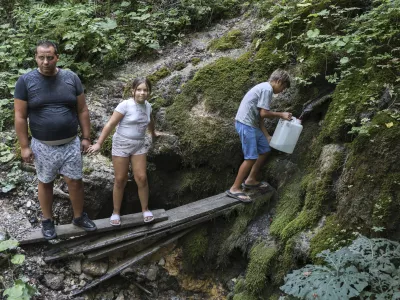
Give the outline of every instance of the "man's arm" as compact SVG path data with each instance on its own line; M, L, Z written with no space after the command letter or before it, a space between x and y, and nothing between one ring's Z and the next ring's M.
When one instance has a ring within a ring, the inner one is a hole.
M15 128L18 139L21 149L21 155L22 159L26 162L32 162L33 158L33 154L29 146L28 135L28 126L27 122L28 112L28 105L27 101L25 101L18 99L14 99L15 123Z
M81 143L83 152L84 151L85 153L90 144L90 121L88 108L86 104L84 92L78 96L77 97L77 112L81 130L82 132L82 137L84 138Z
M261 108L260 111L260 115L261 119L268 118L277 118L277 117L281 118L285 120L291 120L292 116L292 114L288 112L275 112Z

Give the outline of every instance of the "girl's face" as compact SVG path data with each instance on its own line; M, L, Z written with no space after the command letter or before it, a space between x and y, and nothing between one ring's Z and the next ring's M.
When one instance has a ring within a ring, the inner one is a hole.
M132 95L136 102L143 104L148 97L149 95L149 91L147 86L145 83L141 83L141 84L137 86L136 90L132 90Z

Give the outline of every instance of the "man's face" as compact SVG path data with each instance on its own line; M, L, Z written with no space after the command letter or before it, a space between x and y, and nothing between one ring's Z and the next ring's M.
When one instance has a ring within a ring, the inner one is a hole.
M58 61L58 55L55 54L55 50L54 47L46 47L41 46L37 47L37 52L35 56L35 59L37 63L40 73L44 75L51 76L55 74L56 74L56 65Z

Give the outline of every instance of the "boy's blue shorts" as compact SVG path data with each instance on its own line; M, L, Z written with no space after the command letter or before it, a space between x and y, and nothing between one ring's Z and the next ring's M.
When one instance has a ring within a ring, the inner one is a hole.
M239 135L242 144L242 148L244 155L244 159L257 159L259 154L264 154L271 151L268 141L263 133L260 128L255 128L244 124L240 122L236 121L235 123L235 127Z

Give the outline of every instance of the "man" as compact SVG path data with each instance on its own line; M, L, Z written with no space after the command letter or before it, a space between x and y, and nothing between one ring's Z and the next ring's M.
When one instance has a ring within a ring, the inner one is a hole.
M260 170L266 161L270 150L269 144L271 137L266 129L264 125L264 118L273 118L278 117L287 120L292 119L292 114L288 112L274 112L269 109L273 94L278 94L290 86L290 76L286 71L280 70L276 70L271 75L268 82L261 83L255 86L247 92L240 104L235 120L235 126L240 138L244 155L244 160L240 167L234 183L230 189L225 192L228 196L244 202L251 202L252 200L249 196L242 192L241 187L248 189L255 188L263 188L269 186L264 182L257 181L257 177ZM249 176L245 179L249 173Z
M82 179L82 162L81 151L86 152L90 144L90 119L81 82L77 75L71 71L56 68L59 57L56 44L49 41L42 41L37 44L35 58L38 68L23 75L17 81L14 95L15 121L15 127L21 149L21 155L23 160L28 163L34 162L39 182L38 189L38 196L43 215L42 226L42 232L45 239L52 239L56 237L56 233L52 216L53 190L53 183L58 173L62 174L67 184L74 215L73 224L82 228L87 231L93 231L97 229L95 225L83 211L84 194ZM29 119L29 127L32 135L31 146L28 140L28 117ZM82 132L81 142L77 134L78 122Z

